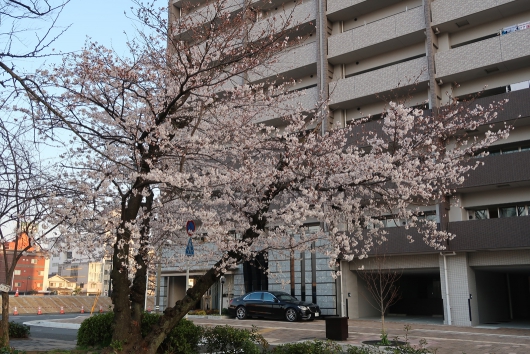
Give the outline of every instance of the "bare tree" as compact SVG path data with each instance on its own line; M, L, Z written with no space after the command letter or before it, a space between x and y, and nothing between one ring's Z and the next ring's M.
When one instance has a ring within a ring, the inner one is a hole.
M398 270L388 269L386 265L386 256L375 256L368 269L359 270L357 274L366 282L368 291L370 296L367 296L367 301L380 313L382 325L381 330L381 343L385 345L389 344L385 323L385 315L390 307L400 299L400 293L398 283L401 277L402 272Z
M38 144L30 139L33 127L22 122L11 124L0 119L0 240L4 273L0 276L7 284L11 284L15 268L21 257L30 251L42 250L41 241L48 245L47 238L55 233L59 225L67 218L67 214L55 214L56 206L52 201L63 192L55 175L47 171L57 171L57 169L48 165L44 166L38 154L39 149ZM2 291L2 319L1 323L2 343L7 346L9 342L8 324L9 320L9 294ZM9 243L13 247L6 247Z
M13 76L29 78L33 76L26 66L28 59L44 58L55 54L50 47L67 28L58 29L56 25L60 13L69 0L0 0L0 83L2 90L0 97L0 239L2 246L3 265L4 273L1 277L10 285L16 264L25 253L39 247L39 242L54 232L64 216L52 222L50 218L52 210L49 201L57 193L52 191L57 187L57 178L51 178L48 172L55 170L43 166L40 158L38 145L39 137L34 125L25 120L25 116L14 110L11 105L28 106L27 93ZM1 340L4 345L9 346L9 293L2 293L2 305ZM8 250L4 247L9 243L14 244L14 249ZM43 229L49 223L54 226Z

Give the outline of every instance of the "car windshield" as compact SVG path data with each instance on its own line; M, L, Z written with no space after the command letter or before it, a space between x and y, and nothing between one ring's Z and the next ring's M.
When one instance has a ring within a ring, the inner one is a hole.
M273 294L281 301L299 301L296 298L286 293L276 293L278 294Z

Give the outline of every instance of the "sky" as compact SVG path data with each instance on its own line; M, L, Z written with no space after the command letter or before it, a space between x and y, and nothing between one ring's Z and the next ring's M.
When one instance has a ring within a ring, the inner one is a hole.
M132 2L127 0L72 0L66 6L60 17L59 25L64 27L71 25L70 29L58 39L55 47L57 50L68 51L82 48L87 36L106 46L112 46L118 53L123 54L126 50L125 44L127 37L124 32L126 32L131 38L135 36L136 31L133 23L131 10ZM167 6L167 1L162 1L158 0L161 6ZM130 18L126 18L125 11Z
M125 56L129 53L126 44L128 38L133 39L137 34L137 28L144 30L139 23L134 21L134 17L131 8L134 4L129 0L70 0L63 10L59 17L54 35L70 26L51 46L53 53L65 53L82 50L87 38L113 49L121 56ZM48 65L61 62L61 56L53 56L49 57L17 60L14 61L19 71L29 73ZM15 42L15 46L20 46L14 52L25 52L25 47L31 48L37 35L41 35L48 26L49 22L39 23L36 31L31 29L19 37L19 41ZM57 147L47 147L41 152L44 159L54 159L58 156ZM157 7L167 7L167 0L156 0ZM57 4L61 0L52 0L51 4ZM20 105L22 101L14 103ZM142 0L145 2L154 0Z
M92 40L109 47L114 48L117 53L121 55L126 55L127 51L126 42L128 38L134 38L136 35L136 27L140 26L134 22L131 8L134 4L128 0L71 0L64 9L59 18L57 25L58 29L69 27L65 33L60 36L52 46L55 53L63 53L81 50L88 36ZM48 63L61 60L58 56L44 60L34 60L30 63L26 62L26 68L29 69L39 67L44 62ZM158 7L167 6L167 0L156 0ZM128 17L124 14L127 13Z

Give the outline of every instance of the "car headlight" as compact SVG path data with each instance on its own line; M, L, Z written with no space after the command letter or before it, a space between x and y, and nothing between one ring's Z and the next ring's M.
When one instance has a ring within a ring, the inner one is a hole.
M305 306L298 306L298 308L304 311L307 311L309 309Z

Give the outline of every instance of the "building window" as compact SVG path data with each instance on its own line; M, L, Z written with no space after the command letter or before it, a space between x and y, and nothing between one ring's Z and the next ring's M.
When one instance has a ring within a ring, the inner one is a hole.
M52 282L50 282L50 287L54 287L54 283Z
M41 283L37 283L37 287L41 288L40 287L43 285Z
M21 271L19 270L14 270L14 275L20 275L21 273Z
M21 283L17 283L19 282L15 283L14 284L15 287L20 287L21 285Z
M517 210L515 206L512 206L508 207L503 207L499 208L499 217L503 218L508 217L512 217L517 216Z
M33 264L37 264L37 259L31 259L31 263Z
M513 205L491 206L468 210L468 215L470 220L492 219L495 218L504 218L520 216L528 216L528 208L529 206L526 202L525 204Z
M44 271L39 271L38 274L40 276L44 276Z

